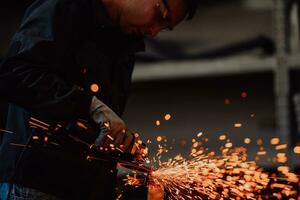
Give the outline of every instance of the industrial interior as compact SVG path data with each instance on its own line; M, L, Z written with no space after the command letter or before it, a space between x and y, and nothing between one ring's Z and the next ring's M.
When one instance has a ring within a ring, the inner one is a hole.
M284 177L282 170L288 168L295 179L289 180L278 191L276 187L266 189L268 195L241 196L233 195L232 199L281 199L299 199L300 151L300 28L300 0L199 0L199 7L195 17L187 23L182 23L172 31L164 31L155 38L146 37L146 52L136 54L137 60L132 78L132 84L123 119L131 131L138 133L149 149L150 162L144 165L158 168L162 166L152 160L160 149L167 150L160 158L163 163L179 155L188 160L200 149L204 151L203 155L213 152L217 155L221 155L224 148L234 148L244 147L247 151L247 159L255 162L258 167L270 174L275 173L279 177ZM5 6L0 6L0 60L5 58L11 38L16 30L30 0L12 0L6 2ZM119 169L118 181L122 191L119 198L137 200L147 199L147 184L143 183L135 188L134 183L124 184L124 179L129 176L135 176L136 172ZM172 185L167 192L165 187L165 199L201 199L196 192L205 193L201 189L191 192L177 193L176 186ZM1 105L1 129L5 130L5 119L8 103L3 101ZM202 199L217 199L212 192Z

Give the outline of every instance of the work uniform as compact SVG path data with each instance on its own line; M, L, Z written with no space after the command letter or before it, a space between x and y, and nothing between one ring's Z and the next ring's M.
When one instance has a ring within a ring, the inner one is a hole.
M42 121L52 122L74 120L78 118L89 119L89 110L92 97L94 94L120 116L123 112L129 90L136 52L145 50L143 39L123 33L118 27L114 26L100 0L36 0L27 10L19 29L13 38L8 55L0 69L0 87L1 97L10 102L7 119L6 129L14 133L4 133L0 149L0 182L7 182L35 189L65 199L93 199L94 192L98 190L97 199L113 199L117 171L115 162L90 162L80 155L75 155L63 147L57 140L55 145L49 142L39 143L33 143L33 137L38 131L28 124L31 116ZM99 91L90 90L92 84L97 84Z

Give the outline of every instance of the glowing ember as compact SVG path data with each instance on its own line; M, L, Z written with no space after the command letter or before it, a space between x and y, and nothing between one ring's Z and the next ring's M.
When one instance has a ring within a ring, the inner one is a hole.
M114 138L108 134L105 136L107 137L112 141L114 141Z
M219 140L222 140L220 141L225 140L226 140L226 135L221 135L220 137L219 135Z
M161 124L159 120L156 120L156 125L159 126L161 125L159 124Z
M247 161L247 150L242 147L232 148L233 145L228 138L225 148L222 146L220 156L214 152L207 152L204 147L200 145L200 142L193 139L194 142L190 152L190 156L187 160L180 154L163 162L160 160L163 153L167 152L165 147L158 145L158 151L152 163L157 163L159 167L149 174L149 179L156 185L163 186L167 194L168 199L172 200L199 199L267 199L276 197L294 199L298 196L297 189L292 185L286 183L292 183L299 184L299 177L290 171L289 167L285 166L280 166L276 169L285 177L277 177L276 174L269 175L256 165L255 161ZM127 176L126 180L128 185L137 186L143 184L141 179L134 174L133 176ZM276 157L277 163L281 160L286 161L287 157L286 153L278 153ZM260 150L256 155L260 156L268 154L261 146ZM269 196L263 194L266 189L273 191ZM245 142L250 143L250 138L245 138ZM164 137L158 136L162 139Z
M278 138L273 138L270 140L270 144L274 145L278 145L280 143L280 139Z
M164 118L166 121L170 120L171 119L171 115L170 114L166 114Z
M235 123L234 126L236 128L241 128L242 127L242 123Z
M251 139L249 138L245 138L244 141L245 144L250 144L251 143Z
M116 200L121 200L122 198L122 194L121 194L117 196Z
M32 136L33 141L34 140L38 140L40 138L37 136Z
M200 143L196 142L194 143L193 144L193 148L196 148L200 145L198 144Z
M287 148L287 144L281 144L283 145L278 145L274 148L277 150L283 150Z
M295 148L294 146L294 153L296 154L300 154L300 146L296 146Z
M203 134L204 133L200 132L197 134L197 137L201 137Z
M221 156L217 156L211 152L206 155L200 154L190 160L186 160L181 157L176 159L172 159L165 163L161 163L160 168L152 173L152 178L156 184L163 185L170 195L169 199L207 199L227 198L231 197L232 199L241 198L255 199L255 193L262 189L266 188L270 180L267 174L262 172L257 166L255 162L245 162L241 159L246 152L245 148L236 148L228 151ZM193 148L193 153L197 155L197 150ZM191 198L187 198L187 194Z
M279 153L275 156L277 156L277 162L280 163L286 163L288 159L287 158L286 153Z
M140 178L138 178L136 172L133 176L129 175L126 176L126 179L123 180L127 183L124 185L129 185L137 187L141 185L142 185L142 184L144 180Z
M289 171L289 167L285 166L279 166L277 169L277 171L282 172L284 174L288 173Z
M226 143L225 146L226 148L230 148L234 145L231 143Z
M88 129L86 125L80 122L78 122L76 123L78 127L82 128L87 130Z
M268 153L265 151L260 151L256 153L258 154L257 155L263 156L261 155L266 155Z
M162 141L162 137L160 136L158 136L156 140L158 141L156 142L161 142Z
M282 164L277 169L279 176L275 173L270 175L257 165L255 161L248 160L247 150L243 147L235 147L231 141L225 134L219 136L219 140L226 142L220 147L220 152L209 152L207 148L203 146L204 141L209 141L207 137L199 139L204 133L201 132L197 134L198 139L193 137L188 159L179 154L162 162L162 155L170 150L165 143L160 142L167 141L165 136L158 136L156 139L158 143L158 150L152 160L147 162L152 164L153 171L148 174L148 178L152 184L163 187L167 195L167 199L174 200L184 200L188 199L192 200L213 199L250 199L254 200L259 199L297 199L298 195L299 176L291 172L289 167ZM125 180L127 185L137 187L144 184L144 180L139 177L135 174L127 176ZM255 160L258 160L262 158L266 159L267 152L264 147L262 138L255 141L259 147ZM288 159L287 153L278 152L273 159L267 158L275 163L286 163ZM277 145L280 143L279 138L273 138L269 141L279 150L288 148L286 144ZM251 144L251 138L244 138L244 144ZM300 146L295 146L294 152L300 153ZM182 140L180 145L187 145L186 140ZM266 191L272 191L266 195Z
M93 84L90 86L90 90L95 93L97 93L99 90L99 86L97 84Z

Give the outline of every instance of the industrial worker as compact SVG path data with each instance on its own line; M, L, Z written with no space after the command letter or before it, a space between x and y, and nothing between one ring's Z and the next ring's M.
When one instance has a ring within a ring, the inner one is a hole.
M98 124L109 123L108 132L98 143L105 149L111 146L120 147L125 153L134 139L134 135L125 135L126 125L120 117L124 109L130 86L131 77L135 60L135 52L144 51L144 44L143 40L145 36L155 37L163 29L173 29L179 22L192 17L195 11L195 1L191 0L35 0L26 11L20 27L14 36L7 56L0 69L0 85L1 99L5 100L10 103L8 112L6 129L8 132L3 133L0 149L0 200L10 199L15 200L24 199L28 200L85 199L95 199L91 191L98 191L97 199L109 200L115 198L116 164L115 160L107 161L89 162L84 158L72 153L57 141L53 143L48 142L42 143L33 143L33 136L41 133L28 123L32 117L43 122L70 121L78 119L90 120Z

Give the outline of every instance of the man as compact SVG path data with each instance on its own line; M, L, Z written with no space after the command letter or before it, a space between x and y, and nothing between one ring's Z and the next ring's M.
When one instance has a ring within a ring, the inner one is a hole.
M125 136L126 126L121 117L129 90L131 76L134 64L134 53L144 50L143 37L148 35L153 37L166 28L171 29L186 17L191 18L195 10L194 1L188 0L36 0L27 10L20 27L13 39L8 55L0 69L0 86L1 96L10 102L6 128L11 133L4 133L0 151L0 199L25 199L29 200L42 199L114 199L116 174L116 163L113 159L108 161L88 162L85 157L78 155L63 146L64 141L48 142L48 136L44 138L44 143L34 142L34 138L43 137L43 131L36 130L36 125L29 122L33 117L44 123L64 122L79 119L91 120L99 125L108 124L106 134L98 138L95 143L103 150L114 151L109 147L118 147L125 152L130 149L130 145L134 139L133 135Z

